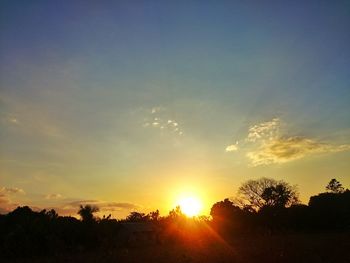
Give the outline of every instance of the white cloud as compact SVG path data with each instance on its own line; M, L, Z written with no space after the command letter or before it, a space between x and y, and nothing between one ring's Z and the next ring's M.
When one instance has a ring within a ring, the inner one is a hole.
M292 136L282 132L281 129L281 119L275 118L270 121L264 122L251 126L248 130L248 136L244 139L245 145L245 149L247 149L246 156L250 161L253 166L284 163L300 159L313 154L330 153L345 151L350 150L350 144L338 145L334 145L318 141L314 139L308 138L301 136ZM227 152L238 151L237 143L236 145L230 145L225 148Z
M151 114L144 119L144 123L141 125L145 128L153 128L161 130L162 133L172 133L180 136L184 134L182 127L179 122L170 116L171 114L168 113L164 107L153 107L150 112Z
M151 113L154 114L163 110L163 107L159 106L155 106L157 107L154 107L151 109Z
M234 144L233 144L226 147L226 152L233 152L238 150L239 149L238 144L238 143Z

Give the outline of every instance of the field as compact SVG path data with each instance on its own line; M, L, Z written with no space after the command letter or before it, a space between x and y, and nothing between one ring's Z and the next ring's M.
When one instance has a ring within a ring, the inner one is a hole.
M345 263L350 262L350 239L349 234L341 233L329 233L325 234L297 234L262 236L243 236L234 238L229 242L214 238L210 240L206 239L199 240L189 239L184 239L165 243L130 247L126 248L102 249L88 252L82 251L78 253L63 255L59 255L48 258L40 258L9 260L4 262L21 262L25 263L40 262L63 262L67 263L74 262L84 262L89 263L96 262L164 262L168 263L177 262L182 262L186 263L195 262L235 262L239 263L262 262L282 262L286 263L293 262L330 262Z

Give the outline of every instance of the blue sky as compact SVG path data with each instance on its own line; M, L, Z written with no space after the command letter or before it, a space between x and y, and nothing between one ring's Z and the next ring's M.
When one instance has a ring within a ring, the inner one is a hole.
M230 1L181 1L175 2L145 1L3 1L1 5L0 24L0 107L1 119L0 148L2 200L2 208L5 212L16 204L28 204L38 207L56 206L62 213L74 211L73 202L92 200L102 206L114 202L116 216L124 215L131 209L149 210L160 207L164 214L173 206L181 192L190 192L200 196L209 207L214 202L233 195L241 182L248 179L269 176L299 185L302 199L305 203L311 194L319 193L331 178L336 177L347 187L350 183L349 173L350 115L350 48L350 4L346 1L297 1L293 2L273 1L262 2ZM5 189L21 189L12 192Z

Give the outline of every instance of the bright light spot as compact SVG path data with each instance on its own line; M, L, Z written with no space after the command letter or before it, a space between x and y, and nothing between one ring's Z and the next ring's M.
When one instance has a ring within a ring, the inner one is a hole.
M200 212L202 208L202 204L200 200L198 198L192 197L185 197L181 199L178 202L182 212L186 215L190 217L196 216L199 215Z

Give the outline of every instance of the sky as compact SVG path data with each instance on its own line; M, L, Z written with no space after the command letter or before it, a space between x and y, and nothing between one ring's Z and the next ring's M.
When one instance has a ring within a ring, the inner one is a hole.
M100 213L120 218L132 211L148 212L157 209L165 216L183 196L194 196L203 202L202 214L209 214L210 208L215 202L234 197L239 186L246 180L268 177L298 185L301 201L306 204L310 196L322 192L330 179L335 178L350 189L350 1L97 1L5 1L0 2L0 213L6 213L19 205L29 205L35 209L54 208L61 214L75 216L80 204L92 204L100 206Z

